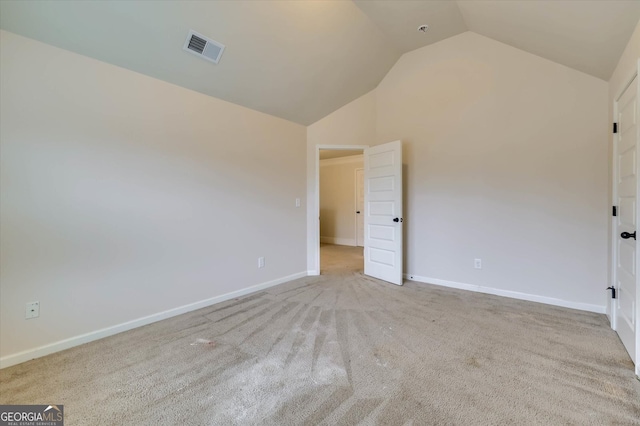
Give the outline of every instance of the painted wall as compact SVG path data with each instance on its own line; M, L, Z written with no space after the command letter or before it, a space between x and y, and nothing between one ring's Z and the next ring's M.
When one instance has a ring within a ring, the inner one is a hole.
M316 176L318 172L317 163L317 147L323 145L335 145L348 146L352 145L365 146L373 145L376 137L376 113L375 92L372 91L357 99L315 123L307 127L307 224L307 268L310 274L319 274L318 238L319 232L319 204L317 204L317 183Z
M405 200L405 272L418 280L473 289L603 312L606 304L608 198L607 169L607 83L601 80L476 34L469 32L405 54L375 90L375 144L399 139L403 141ZM357 121L372 100L362 99L309 127L308 136L314 126L339 131L341 123ZM309 152L313 143L326 143L333 135L327 131L324 137L308 138ZM474 269L474 258L482 259L483 269ZM361 125L370 127L372 119L368 117Z
M613 117L613 108L615 100L620 96L631 79L637 71L640 54L640 21L634 31L609 81L609 97L608 101L609 113L609 129L612 129ZM609 131L609 195L610 205L615 205L613 198L612 188L613 184L612 175L613 171L611 167L612 161L613 133ZM612 281L611 260L609 262L609 285L615 284ZM607 316L611 316L611 306L610 302L607 306ZM612 239L609 238L608 252L611 253L612 247ZM609 221L609 233L611 236L612 228L612 218ZM640 303L638 307L640 311Z
M320 179L320 236L322 243L356 246L356 225L355 221L356 201L356 189L355 176L356 170L365 168L362 155L358 155L333 159L321 160L319 173Z
M305 198L305 127L3 31L0 35L1 201L0 355L8 362L12 355L179 307L305 272L306 208L295 208L295 197ZM41 318L25 320L25 302L41 301ZM266 256L266 268L257 269L257 256Z
M467 32L404 55L377 88L377 143L400 139L404 142L404 157L406 164L406 272L430 281L436 279L573 302L585 308L604 310L606 300L608 199L607 174L607 85L604 81L471 32ZM482 270L474 269L474 258L482 259Z

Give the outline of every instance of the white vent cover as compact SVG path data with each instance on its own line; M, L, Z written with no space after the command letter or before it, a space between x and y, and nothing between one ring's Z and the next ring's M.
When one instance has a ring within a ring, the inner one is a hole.
M225 48L224 45L200 34L192 30L191 29L184 44L183 49L202 58L217 64L219 61Z

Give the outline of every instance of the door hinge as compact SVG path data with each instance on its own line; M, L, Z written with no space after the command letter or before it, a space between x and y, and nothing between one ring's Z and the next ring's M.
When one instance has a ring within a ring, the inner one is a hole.
M613 206L612 211L612 216L615 217L617 216L617 206Z
M616 134L617 132L617 123L613 123L613 133Z
M611 290L612 294L612 299L616 299L616 291L615 287L611 286L607 288L607 290Z

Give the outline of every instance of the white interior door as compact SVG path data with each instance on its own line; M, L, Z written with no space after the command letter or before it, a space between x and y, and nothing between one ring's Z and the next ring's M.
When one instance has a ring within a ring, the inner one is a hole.
M617 207L617 215L614 221L614 239L615 288L616 298L614 302L615 328L633 361L637 363L636 340L637 317L636 313L637 295L637 252L635 234L637 227L638 160L637 156L638 134L637 117L638 113L637 104L637 76L616 102L614 109L618 129L614 137L614 168L615 172L614 181L614 195Z
M388 143L365 149L364 154L365 221L364 264L364 274L399 285L403 284L403 223L402 200L402 151L401 140Z
M360 247L364 246L364 169L357 169L356 172L356 245Z

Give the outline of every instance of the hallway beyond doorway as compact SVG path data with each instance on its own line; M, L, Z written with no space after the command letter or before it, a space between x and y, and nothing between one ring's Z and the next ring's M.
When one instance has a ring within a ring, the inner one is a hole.
M352 273L363 273L364 262L363 255L363 247L346 246L329 244L320 244L321 271L321 275L342 275Z

